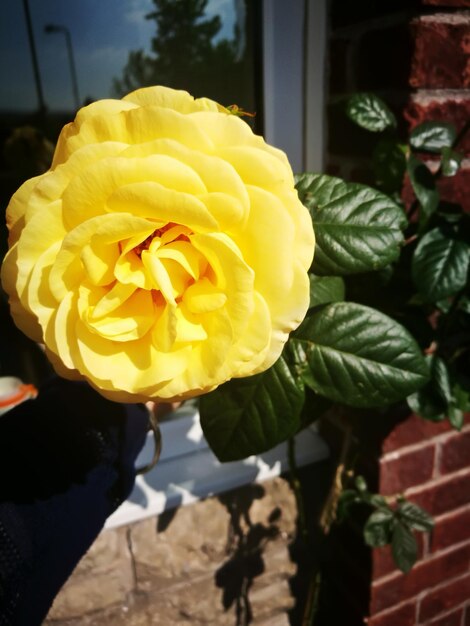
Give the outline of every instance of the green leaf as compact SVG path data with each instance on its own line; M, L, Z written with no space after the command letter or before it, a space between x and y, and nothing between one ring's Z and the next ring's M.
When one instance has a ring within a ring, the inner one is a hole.
M290 340L301 344L306 356L306 365L302 373L305 383L316 392L334 401L357 407L384 406L404 398L424 384L428 377L427 365L416 342L405 328L390 318L372 308L349 302L339 302L318 307L301 325Z
M434 355L429 355L425 357L429 368L430 376L429 382L416 392L407 398L408 405L413 411L422 417L431 421L440 421L444 420L447 412L447 408L452 396L449 373L446 364L441 358Z
M431 378L435 391L444 403L448 403L452 400L452 395L450 377L448 369L443 359L432 354L430 361L430 366Z
M458 408L455 404L451 403L448 410L448 418L450 423L457 431L461 430L464 424L464 414L462 410Z
M460 309L465 312L465 313L470 314L470 297L464 295L461 299L459 303L459 309Z
M389 509L380 509L380 510L373 512L368 519L364 527L364 537L366 544L372 547L378 547L386 545L390 542L391 528L392 521L394 517L393 511Z
M444 299L437 301L434 303L437 308L443 313L448 313L450 310L452 301L448 298L444 298Z
M344 281L341 277L335 276L325 276L323 277L310 274L310 308L323 304L344 300L345 296L345 286Z
M303 408L300 415L300 425L299 430L305 428L323 416L332 406L332 402L326 398L315 393L309 388L305 386L305 399Z
M407 224L406 216L401 208L385 194L363 185L345 182L337 178L324 175L304 174L297 178L297 189L301 200L310 211L314 225L316 237L315 255L312 269L316 274L327 275L343 275L367 272L383 268L398 258L403 240L402 230Z
M387 508L388 506L387 502L384 496L383 496L379 494L375 494L371 496L370 503L372 506L380 508Z
M466 284L470 258L470 247L466 242L457 238L453 231L446 231L442 228L435 228L424 235L420 240L414 252L412 262L412 276L417 289L428 302L435 302L453 295L462 289Z
M298 385L295 377L282 356L275 364L265 372L247 378L233 379L200 399L201 424L209 445L220 461L233 461L266 451L296 433L300 424L300 415L304 399L304 391Z
M374 172L378 186L388 193L401 190L407 162L406 157L406 146L390 139L385 139L378 142L372 155Z
M358 491L362 493L366 493L368 489L367 484L363 476L356 476L355 481L355 486Z
M300 424L299 429L303 429L318 419L330 408L332 403L324 397L317 394L309 388L305 388L303 377L303 372L306 366L306 357L304 349L300 343L289 340L286 344L283 351L282 356L288 367L298 387L304 394L304 403L300 415Z
M445 147L442 151L442 156L441 169L444 176L450 177L455 175L459 171L463 156L462 154L451 149L452 148Z
M461 411L466 412L470 412L470 390L463 388L459 383L455 383L452 389L453 398L456 405Z
M364 129L374 132L381 132L387 128L396 126L396 120L394 115L384 101L374 94L366 93L358 93L349 98L346 107L346 113L350 119Z
M282 358L286 364L295 382L300 390L303 390L304 386L303 374L306 364L306 355L303 346L296 342L289 340L285 345L282 354Z
M420 223L423 227L428 220L436 210L439 204L439 195L435 185L435 180L432 174L424 163L411 154L407 163L407 169L412 187L417 199L422 209L420 216Z
M407 402L409 407L414 413L427 420L435 422L439 422L444 420L446 416L446 407L444 407L440 399L435 397L430 387L428 385L407 397Z
M424 509L413 503L406 501L401 503L397 509L397 515L406 525L415 530L425 532L430 532L434 527L434 519Z
M440 153L443 148L452 146L456 138L456 132L455 128L451 123L427 121L420 124L413 129L410 134L410 145L416 150L436 153Z
M394 527L392 537L392 553L395 563L402 572L407 573L413 566L417 559L417 553L418 553L416 540L413 534L406 525L400 522L397 522Z

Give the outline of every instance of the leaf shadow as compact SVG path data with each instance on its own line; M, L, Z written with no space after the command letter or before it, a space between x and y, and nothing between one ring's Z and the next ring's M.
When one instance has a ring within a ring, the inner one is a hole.
M265 489L260 485L250 485L236 491L219 496L219 500L226 508L230 516L226 551L229 556L226 562L215 572L215 583L217 587L223 589L222 601L225 611L235 606L236 626L247 626L253 622L253 614L249 594L255 578L259 577L265 570L263 551L268 542L276 538L280 531L277 524L283 512L276 506L270 513L267 524L253 522L250 517L250 509L254 501L262 499L265 494Z

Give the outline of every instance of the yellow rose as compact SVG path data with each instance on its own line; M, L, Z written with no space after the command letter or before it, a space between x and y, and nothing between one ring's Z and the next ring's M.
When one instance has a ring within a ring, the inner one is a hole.
M249 376L269 368L279 356L289 333L301 323L309 303L308 269L312 261L314 242L311 220L296 193L291 169L284 153L266 144L244 121L209 99L194 99L187 93L157 86L135 91L121 100L101 100L80 110L74 122L62 129L50 171L26 182L12 198L7 211L10 249L2 266L2 279L16 324L30 337L44 344L57 373L68 378L85 378L105 396L114 400L179 399L206 393L231 378Z

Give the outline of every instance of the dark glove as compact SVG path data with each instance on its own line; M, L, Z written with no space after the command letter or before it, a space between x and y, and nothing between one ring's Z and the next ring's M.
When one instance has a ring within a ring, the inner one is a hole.
M27 401L0 417L0 626L34 626L42 623L55 596L102 528L107 518L130 493L135 479L135 460L145 440L148 427L148 414L144 405L122 405L106 400L86 384L54 379L42 388L36 399Z

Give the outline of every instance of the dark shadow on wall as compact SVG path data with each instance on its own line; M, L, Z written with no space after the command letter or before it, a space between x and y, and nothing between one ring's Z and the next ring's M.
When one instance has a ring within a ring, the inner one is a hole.
M249 511L254 501L263 498L265 491L261 485L250 485L239 490L220 496L219 500L226 508L230 516L230 522L226 549L229 556L227 560L217 571L215 575L216 586L222 589L222 602L225 610L235 607L236 626L247 626L252 623L253 617L249 595L254 579L262 574L265 570L263 555L264 548L268 542L276 538L280 532L277 524L282 514L280 507L275 507L271 512L268 518L268 524L256 523L251 522Z
M351 433L351 442L345 466L354 468L354 474L364 476L371 492L378 492L380 460L384 441L390 441L391 433L403 422L409 418L409 410L406 405L399 404L383 411L346 408L333 413L320 423L320 432L329 445L331 456L326 461L301 469L299 473L309 536L305 540L299 527L290 548L291 559L297 566L297 572L290 582L295 604L289 615L291 626L364 626L364 620L369 614L373 565L372 550L364 543L363 532L364 525L371 511L368 507L352 507L350 516L345 522L332 524L327 535L322 531L322 523L325 518L325 505L335 488L337 468L342 461L342 448L346 430Z

